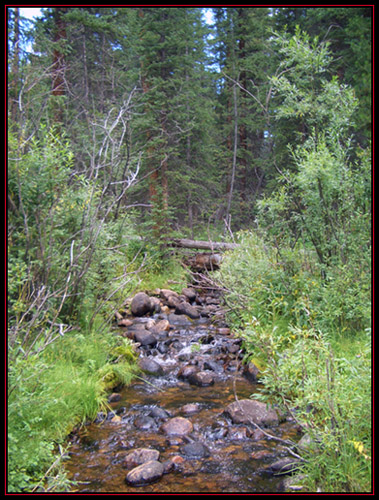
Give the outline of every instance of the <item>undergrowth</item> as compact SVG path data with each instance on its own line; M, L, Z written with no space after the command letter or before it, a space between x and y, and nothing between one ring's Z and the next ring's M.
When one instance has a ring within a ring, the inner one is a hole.
M94 332L87 334L73 333L50 345L38 356L33 356L26 359L18 356L10 367L8 378L8 489L9 493L28 491L50 492L55 491L66 491L70 485L63 468L64 461L67 457L65 439L74 427L95 418L98 411L107 407L107 391L120 384L128 384L137 372L136 355L131 341L106 333L100 334Z
M279 256L273 247L268 248L257 234L243 233L239 235L241 247L226 255L216 278L227 292L225 299L229 311L228 318L232 328L242 336L246 361L253 361L260 369L260 391L253 396L273 405L291 415L316 447L299 451L303 458L296 483L302 485L304 492L371 492L371 441L372 437L371 364L370 295L365 282L368 278L365 274L352 278L352 272L341 267L328 269L328 280L321 273L315 255L303 248L294 248L286 253L282 248Z

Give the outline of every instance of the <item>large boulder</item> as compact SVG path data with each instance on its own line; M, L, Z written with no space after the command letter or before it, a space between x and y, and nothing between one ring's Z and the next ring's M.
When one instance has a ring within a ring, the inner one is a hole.
M131 311L134 316L142 316L150 312L152 308L151 303L150 297L144 292L140 292L136 294L132 300L131 305Z
M237 424L242 423L244 424L255 423L260 426L278 425L279 421L278 415L276 411L267 407L267 405L259 401L247 399L236 401L228 405L224 413L231 418L233 422Z
M127 474L126 478L126 482L131 485L136 486L142 485L146 484L151 483L161 478L164 473L164 465L156 460L151 460L133 469Z

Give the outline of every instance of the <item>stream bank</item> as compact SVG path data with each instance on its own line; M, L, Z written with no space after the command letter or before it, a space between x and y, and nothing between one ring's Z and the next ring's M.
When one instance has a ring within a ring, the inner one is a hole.
M156 290L150 294L139 293L130 302L130 312L118 313L115 334L125 336L136 342L143 376L130 385L114 392L109 396L110 413L99 414L95 422L89 423L71 436L70 459L67 466L70 478L78 483L75 490L81 492L209 492L276 492L285 489L284 478L293 468L294 459L285 445L268 436L272 434L284 441L298 441L300 437L297 427L293 421L253 399L258 387L257 370L253 365L243 365L241 339L235 337L225 323L222 299L218 290L209 289L200 291L190 287L178 294L170 290Z

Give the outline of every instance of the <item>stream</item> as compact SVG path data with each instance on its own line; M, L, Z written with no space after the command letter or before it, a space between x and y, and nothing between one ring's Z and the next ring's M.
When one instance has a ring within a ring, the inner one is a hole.
M69 478L77 483L72 491L100 493L203 493L236 492L282 492L284 476L274 464L289 458L286 447L272 439L250 422L240 423L224 410L234 402L250 399L258 389L255 378L246 373L246 366L242 365L241 340L233 336L224 321L219 294L208 292L205 296L197 294L191 305L200 312L199 317L190 319L186 314L175 314L181 308L169 307L162 298L157 312L139 317L128 317L127 326L116 326L114 332L139 341L140 365L145 370L142 376L109 397L110 410L107 414L99 413L96 420L83 426L70 436L69 459L66 466ZM265 430L280 438L298 441L300 437L296 425L289 419L283 418ZM156 341L147 340L149 333Z

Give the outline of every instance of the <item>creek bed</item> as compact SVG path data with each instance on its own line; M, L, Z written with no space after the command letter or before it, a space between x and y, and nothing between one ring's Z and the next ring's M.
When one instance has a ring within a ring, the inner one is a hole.
M136 379L132 385L120 391L120 400L109 404L113 411L106 415L100 415L97 420L84 426L71 437L70 458L66 466L70 479L78 482L73 491L100 493L169 493L276 492L281 490L284 476L269 473L269 465L288 454L285 448L250 425L233 423L224 413L225 408L236 400L249 399L256 391L258 386L241 375L238 353L230 354L227 347L236 340L223 329L217 329L210 319L201 318L185 326L181 325L174 326L169 336L169 349L160 349L159 341L153 349L147 347L141 350L141 356L153 359L163 367L163 373L157 377L145 375L144 380ZM159 463L172 465L154 482L134 486L125 481L131 467L126 458L131 451L142 447L159 451ZM205 386L195 385L179 376L184 366L214 367L212 384ZM181 417L192 424L191 432L180 435L168 435L164 430L165 423L175 417ZM292 422L284 421L269 431L283 439L299 440L297 429ZM167 336L160 341L167 344Z

